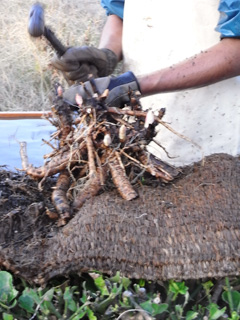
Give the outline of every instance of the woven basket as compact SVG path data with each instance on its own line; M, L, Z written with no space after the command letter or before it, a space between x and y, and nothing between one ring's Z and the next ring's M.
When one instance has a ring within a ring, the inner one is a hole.
M159 183L156 187L139 185L137 190L139 197L135 200L128 202L120 198L117 192L106 192L94 198L85 204L74 218L63 228L44 242L32 244L22 248L21 253L16 251L15 257L8 257L5 249L1 251L1 260L4 265L32 281L42 283L56 275L65 275L75 272L85 272L93 269L112 274L119 270L123 275L133 278L143 278L151 280L184 279L194 279L210 277L220 277L232 275L239 275L240 271L240 158L224 155L215 155L206 158L205 165L199 163L184 169L184 173L172 183L165 185Z

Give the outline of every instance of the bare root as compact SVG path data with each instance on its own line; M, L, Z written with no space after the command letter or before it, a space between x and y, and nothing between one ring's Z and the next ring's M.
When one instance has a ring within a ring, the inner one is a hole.
M54 187L54 190L52 194L52 201L56 209L60 216L61 220L61 224L65 224L67 220L71 219L71 208L69 202L67 198L67 194L70 184L71 181L69 172L65 169L60 173L58 178L57 180L56 187Z
M110 169L112 178L114 183L123 199L127 200L128 201L135 199L138 195L134 189L133 188L129 180L126 175L125 171L119 160L119 159L116 155L110 159L109 160L108 165Z
M102 188L106 177L106 168L97 168L96 173L96 174L90 178L84 186L83 189L78 192L73 202L73 206L74 210L76 210L80 209L85 202L85 201L90 199L97 195Z
M76 104L74 108L64 101L58 90L51 114L47 114L45 118L56 127L56 132L51 135L49 141L43 141L54 150L43 157L46 161L43 166L36 168L28 164L26 145L21 145L22 166L24 171L34 179L41 179L38 188L42 188L47 177L59 174L52 196L52 201L59 216L58 225L64 225L72 216L85 202L98 194L103 188L107 180L107 175L110 174L113 182L123 199L129 201L135 199L138 195L130 181L136 182L146 171L161 181L168 182L172 180L177 176L178 172L166 164L160 161L155 161L147 151L147 146L156 136L155 128L159 123L163 124L162 119L166 109L161 109L156 116L151 110L143 111L139 99L139 93L129 91L130 105L122 109L115 107L107 107L104 102L107 96L108 90L100 97L94 79L90 78L90 82L94 92L93 96L89 95L89 101L83 103L81 96L76 96ZM52 211L47 209L49 216ZM130 180L127 173L131 173Z

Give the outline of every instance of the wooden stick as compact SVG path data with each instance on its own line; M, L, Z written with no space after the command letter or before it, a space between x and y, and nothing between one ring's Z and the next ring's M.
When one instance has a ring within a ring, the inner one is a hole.
M23 170L27 170L29 166L29 163L27 153L27 143L25 142L19 142L20 146L20 154L22 165Z
M9 120L26 119L41 119L44 114L46 114L50 115L52 113L49 111L44 112L42 111L37 111L35 112L0 112L0 119Z

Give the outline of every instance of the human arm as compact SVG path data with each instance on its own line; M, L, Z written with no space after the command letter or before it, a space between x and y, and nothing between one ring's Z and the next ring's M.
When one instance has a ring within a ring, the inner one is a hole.
M207 85L215 83L222 80L236 76L240 74L239 66L240 50L240 11L238 1L226 0L220 0L218 10L220 15L218 23L215 29L220 35L221 41L212 47L198 54L172 66L155 72L151 74L138 77L139 82L142 90L143 95L148 95L158 93L175 91L201 87Z
M152 73L138 76L137 77L141 90L142 95L145 96L161 93L177 91L201 87L208 85L236 76L240 74L240 40L233 38L224 38L219 43L208 49L182 62L172 66L156 71Z
M123 21L121 18L116 15L109 15L104 26L101 36L99 45L99 49L104 49L102 48L108 49L115 53L118 62L122 60L122 39Z
M236 29L232 28L239 24L239 7L233 8L233 4L227 5L228 0L222 0L220 4L220 12L223 17L228 16L230 17L230 21L221 18L217 28L221 35L222 40L212 47L196 55L170 67L158 70L152 73L143 75L138 75L136 81L139 83L139 87L143 96L152 95L152 94L176 91L202 87L240 74L239 65L240 42L239 37L240 27Z
M214 46L196 55L195 56L175 65L152 73L135 77L132 73L126 77L124 74L114 78L116 84L114 87L114 91L112 91L112 86L109 86L111 80L109 77L96 80L101 88L101 92L110 87L110 95L107 101L110 106L112 102L120 104L129 102L127 99L129 90L139 90L143 96L147 96L159 93L171 92L196 88L208 85L236 76L240 74L240 39L225 38ZM75 98L76 93L80 93L78 87L73 87L66 91L67 100L74 104Z
M112 74L117 64L122 58L122 32L123 24L122 17L123 15L124 1L119 1L119 4L116 9L111 3L111 1L103 1L103 5L107 12L107 19L101 35L100 43L98 48L90 46L73 47L69 48L65 54L60 58L56 56L51 61L52 66L64 72L69 80L85 82L91 73L94 77L103 77ZM111 12L108 6L111 6Z

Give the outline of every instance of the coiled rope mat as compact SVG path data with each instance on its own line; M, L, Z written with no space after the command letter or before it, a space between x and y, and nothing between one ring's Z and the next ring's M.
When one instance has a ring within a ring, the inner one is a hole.
M152 186L138 186L139 198L130 202L124 201L116 191L103 193L85 204L77 215L63 228L51 233L40 241L29 242L16 251L14 256L9 257L8 248L2 248L0 255L0 264L18 273L30 281L41 283L57 275L66 275L70 273L97 270L112 274L119 270L123 275L133 278L143 278L151 280L162 279L193 279L209 277L220 277L240 274L240 158L220 154L207 157L204 165L198 163L185 169L183 174L171 184Z

